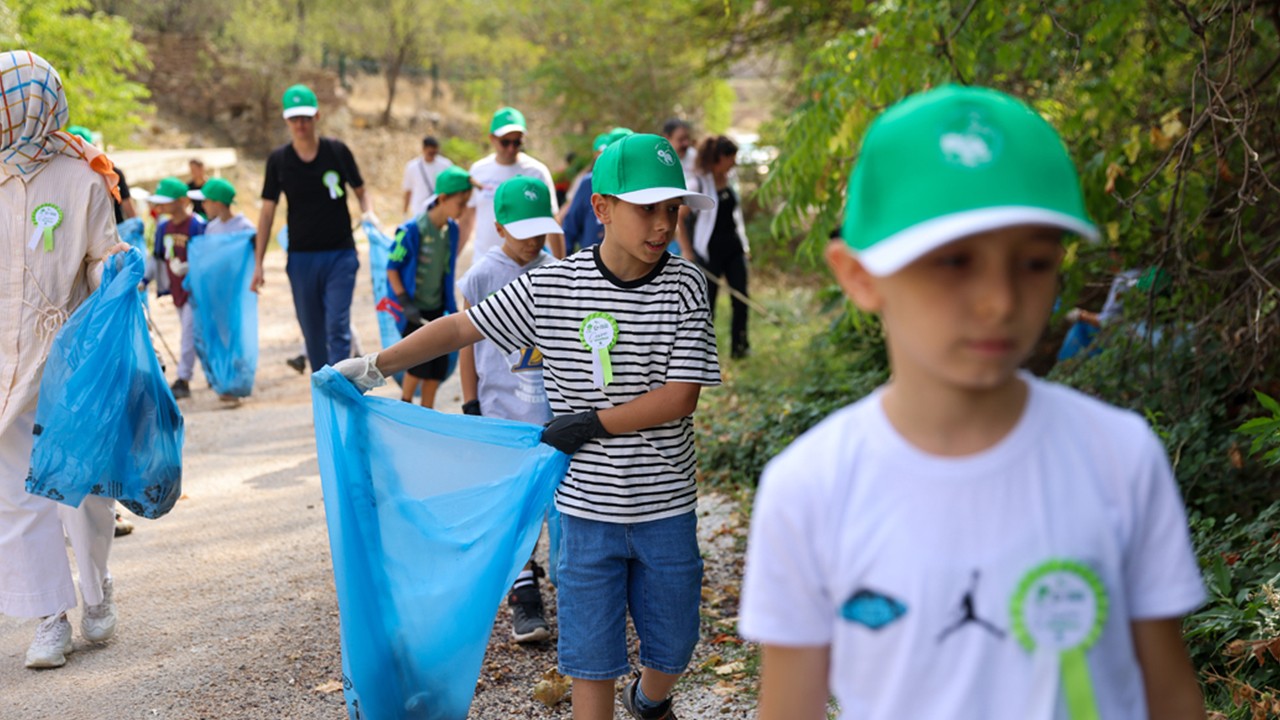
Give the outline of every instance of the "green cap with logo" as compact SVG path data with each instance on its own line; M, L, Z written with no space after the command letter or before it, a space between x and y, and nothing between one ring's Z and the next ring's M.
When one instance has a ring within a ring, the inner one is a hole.
M946 86L906 98L881 114L867 130L848 190L842 237L869 272L878 276L890 275L928 252L962 237L1015 225L1044 225L1060 228L1096 242L1100 233L1086 213L1078 175L1063 142L1049 123L1026 104L1001 92L983 88Z
M318 101L314 92L304 84L296 84L285 90L282 98L283 110L283 117L287 119L298 116L313 117L318 113Z
M502 183L495 192L494 201L495 219L515 238L524 239L547 234L559 234L564 231L555 220L551 202L550 190L541 179L518 175Z
M648 205L674 198L683 198L686 205L699 210L708 210L716 208L716 200L706 195L688 190L685 181L683 169L678 156L669 142L659 135L634 133L620 138L609 144L593 166L592 188L595 193L615 196L628 203Z
M512 132L527 133L527 126L524 115L517 109L510 107L503 107L494 113L489 130L491 135L501 137Z
M207 179L201 188L188 191L187 196L192 199L201 201L210 200L228 205L233 203L236 193L234 186L228 181L219 177Z
M66 128L65 131L70 134L78 137L90 144L94 144L92 133L89 129L83 126L74 125Z
M154 193L147 197L147 202L153 205L172 202L177 199L187 197L189 189L186 183L173 175L160 180Z
M634 134L633 130L623 127L616 127L605 133L598 135L593 142L593 150L597 152L601 152L610 144L623 137Z
M449 166L437 175L435 185L435 192L427 198L422 209L429 209L440 196L462 192L473 188L474 184L470 175L467 171L457 166Z

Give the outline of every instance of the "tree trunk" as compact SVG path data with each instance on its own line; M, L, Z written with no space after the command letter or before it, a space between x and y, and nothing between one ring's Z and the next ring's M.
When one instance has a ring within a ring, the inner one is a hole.
M401 45L395 57L387 61L384 72L387 86L387 100L381 120L383 127L391 125L392 109L395 97L398 79L402 69L408 49L406 45Z

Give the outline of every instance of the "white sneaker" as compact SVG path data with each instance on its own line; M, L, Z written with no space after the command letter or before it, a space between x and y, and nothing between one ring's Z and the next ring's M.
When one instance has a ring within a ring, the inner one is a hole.
M113 600L113 582L110 577L103 580L103 600L99 605L86 606L81 619L81 633L86 641L97 643L106 641L113 636L116 628L117 618L116 607Z
M35 637L27 652L25 664L26 668L57 668L66 664L66 655L73 650L71 626L64 613L44 619L37 627Z

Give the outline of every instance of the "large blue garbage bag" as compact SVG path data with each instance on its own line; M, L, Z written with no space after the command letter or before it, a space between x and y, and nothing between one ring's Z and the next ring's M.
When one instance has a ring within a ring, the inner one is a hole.
M166 383L149 337L137 288L144 272L144 256L133 249L107 260L101 286L70 317L55 338L42 377L37 408L31 473L26 483L26 491L77 507L88 494L115 497L135 514L154 519L170 511L181 493L181 456L184 432L182 415Z
M191 294L195 327L195 348L209 381L216 393L244 398L252 393L258 358L258 296L250 288L254 270L254 230L200 236L188 244L189 270L184 284Z
M144 224L141 218L134 217L125 220L117 225L117 231L122 241L127 243L136 248L145 255L147 254L146 242Z
M312 376L316 439L339 607L345 693L350 717L365 720L463 720L467 715L496 612L507 591L531 553L555 489L567 469L569 457L539 441L542 428L524 423L435 412L385 398L361 396L342 375L327 367Z

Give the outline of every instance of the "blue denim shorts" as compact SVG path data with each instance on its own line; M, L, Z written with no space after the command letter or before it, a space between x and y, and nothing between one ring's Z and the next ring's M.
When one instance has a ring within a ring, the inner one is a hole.
M702 564L696 533L696 513L690 512L670 518L633 524L602 522L562 514L557 594L559 635L558 642L559 671L566 676L587 680L609 680L630 673L626 639L626 615L629 610L640 641L640 665L668 674L682 674L690 660L699 636Z

